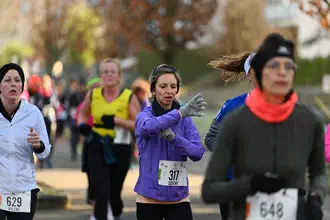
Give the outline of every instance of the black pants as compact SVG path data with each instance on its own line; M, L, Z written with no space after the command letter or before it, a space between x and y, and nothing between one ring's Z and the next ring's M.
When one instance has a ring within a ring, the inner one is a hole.
M219 203L220 215L221 213L222 220L227 220L229 217L230 207L230 203ZM225 180L230 181L232 180L228 178Z
M10 212L2 210L0 210L0 220L33 220L34 215L35 213L37 202L37 200L39 189L35 189L31 191L31 206L30 213L22 213Z
M71 160L75 161L77 158L77 149L79 142L81 134L80 135L79 129L76 125L76 121L74 120L72 120L71 125L71 134L70 138L71 150Z
M87 192L87 204L91 204L91 201L95 201L95 188L93 184L92 183L91 176L89 172L86 172L87 176L88 183Z
M229 216L230 207L229 203L219 203L220 212L222 219L223 220L227 220Z
M108 166L105 162L103 144L93 138L91 142L91 147L89 148L88 163L88 167L91 177L91 185L95 187L95 205L94 216L99 220L107 220L107 215L108 201L110 203L114 217L120 216L123 211L123 202L121 198L121 193L123 185L125 179L130 166L131 152L132 149L131 146L125 145L112 145L112 149L116 157L116 163Z
M169 220L191 220L193 219L191 207L189 202L181 202L183 203L173 204L153 204L137 203L136 216L137 214L137 220L164 220L162 219Z
M82 168L81 166L82 172L85 172L87 176L88 185L87 190L87 204L91 204L91 200L95 200L95 188L92 183L91 174L88 168L88 156L89 148L91 148L91 137L85 137L84 140L82 154L82 160L81 158L82 164Z

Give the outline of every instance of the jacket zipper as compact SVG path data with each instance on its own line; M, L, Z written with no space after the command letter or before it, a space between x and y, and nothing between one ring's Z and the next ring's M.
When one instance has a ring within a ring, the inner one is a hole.
M164 140L163 141L165 144L166 142L166 157L168 161L169 159L169 153L168 150L169 152L169 147L168 146L169 144L170 143ZM166 187L167 194L166 192L166 195L168 201L169 199L169 187Z
M277 130L276 132L277 127L275 123L274 126L274 137L273 152L273 173L275 173L276 175L277 171L276 161L277 155L276 143L277 137Z

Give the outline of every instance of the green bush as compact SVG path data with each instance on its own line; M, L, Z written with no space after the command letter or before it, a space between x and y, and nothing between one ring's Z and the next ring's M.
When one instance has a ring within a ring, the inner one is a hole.
M299 85L314 85L321 84L323 75L327 73L330 73L330 57L315 57L317 58L309 59L298 59L297 63L298 67L297 73L296 76L296 84Z
M181 75L185 84L188 84L204 77L206 72L207 73L213 70L207 65L210 59L206 52L202 49L194 50L178 50L177 57L174 66L177 68ZM147 79L149 75L153 68L160 64L164 63L159 55L155 52L141 52L138 56L139 63L138 66L138 71L140 75Z
M35 55L35 51L30 45L20 42L16 41L12 41L0 49L0 64L1 66L12 61L12 58L15 57L17 58L17 63L21 63L22 59L25 58L32 57Z

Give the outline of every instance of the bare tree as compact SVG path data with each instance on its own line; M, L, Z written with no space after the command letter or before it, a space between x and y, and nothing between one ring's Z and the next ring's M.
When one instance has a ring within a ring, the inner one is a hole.
M22 15L22 8L19 0L0 0L0 28L1 32L0 41L0 46L5 47L13 41L18 41L26 43L28 42L24 37L27 30L26 25L24 19ZM7 22L10 21L10 24Z
M219 56L226 54L236 53L240 53L246 51L252 51L256 49L260 44L263 39L267 33L269 33L270 29L266 23L264 15L265 2L258 0L240 1L232 0L228 0L225 7L223 11L223 18L218 25L223 25L223 32L219 35L215 45L212 49L211 52L212 55Z
M221 56L225 54L229 54L255 51L259 46L267 34L274 32L280 33L287 38L296 42L297 40L297 26L292 25L292 26L281 27L267 23L264 13L265 7L265 1L255 0L244 1L228 0L223 11L223 18L218 25L223 25L223 32L219 35L215 44L210 51L212 56Z
M178 48L184 48L187 42L194 41L198 39L205 33L205 29L214 13L216 6L216 0L133 0L129 1L125 0L111 0L111 7L106 8L105 27L104 35L107 40L108 45L105 45L108 54L114 54L118 56L123 56L134 53L141 49L150 49L158 52L163 61L167 63L175 63L176 55Z
M95 55L96 43L98 40L96 32L99 27L99 18L95 12L84 2L79 2L68 10L68 19L64 23L63 28L65 33L66 41L66 49L65 54L67 63L72 65L78 64L86 68L90 68L95 62Z
M44 62L44 65L47 73L50 74L53 64L64 54L66 42L65 38L65 34L63 30L63 25L68 15L68 10L76 0L28 0L30 4L29 13L28 11L27 17L32 25L32 30L31 35L33 35L32 40L32 44L37 52L39 57L41 57Z

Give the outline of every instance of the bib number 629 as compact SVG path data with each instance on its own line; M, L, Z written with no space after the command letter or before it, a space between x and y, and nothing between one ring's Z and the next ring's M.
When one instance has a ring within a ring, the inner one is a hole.
M260 213L261 217L265 218L269 216L274 217L279 219L282 218L284 214L283 209L283 203L281 202L261 202L260 205Z
M9 197L11 196L7 197L6 202L8 207L21 207L22 205L22 198L20 197Z

